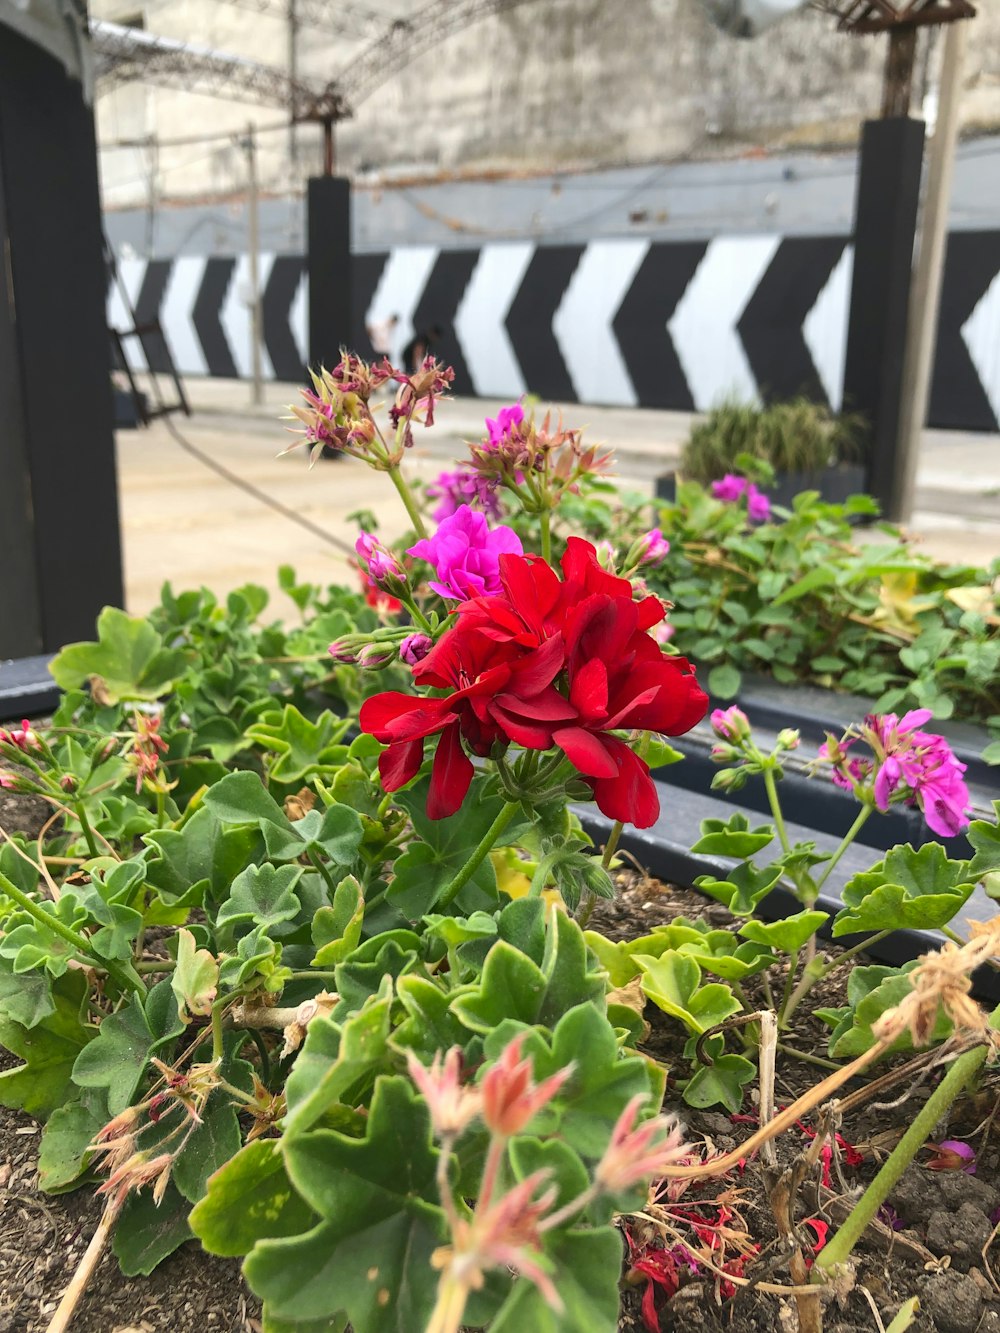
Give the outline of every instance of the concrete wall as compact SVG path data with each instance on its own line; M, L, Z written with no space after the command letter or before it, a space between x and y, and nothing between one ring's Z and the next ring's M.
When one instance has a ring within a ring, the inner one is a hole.
M339 166L356 177L472 173L520 173L745 156L852 144L861 118L877 113L885 38L849 38L837 32L832 18L815 12L798 13L753 42L730 39L711 26L698 0L537 0L448 36L360 104L355 118L338 131ZM113 208L138 203L151 193L181 200L240 193L246 183L243 156L234 141L161 149L155 161L147 150L107 151L102 156L106 204ZM99 125L104 140L155 133L162 139L205 132L240 132L250 118L262 126L280 126L281 112L165 90L131 88L100 98ZM152 0L140 9L147 30L204 43L286 68L289 58L287 27L279 15L205 0ZM966 129L1000 128L1000 3L984 0L969 51L962 114ZM293 159L289 131L280 127L262 135L260 159L265 189L287 190L318 166L318 132L301 127ZM296 53L302 75L322 81L345 75L367 41L346 21L336 32L301 30ZM934 85L939 40L929 31L922 34L916 93ZM140 10L135 0L93 0L94 15L129 22ZM411 14L418 6L372 2L359 8Z

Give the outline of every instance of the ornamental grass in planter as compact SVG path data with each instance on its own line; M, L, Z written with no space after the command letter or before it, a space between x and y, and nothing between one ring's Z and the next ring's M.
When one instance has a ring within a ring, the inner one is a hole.
M267 597L248 586L218 605L209 593L165 594L147 621L106 609L95 641L66 647L51 668L65 694L52 721L0 734L1 784L53 811L35 839L5 830L0 850L0 1039L14 1060L0 1075L0 1102L42 1120L40 1179L53 1194L95 1184L104 1208L91 1243L48 1328L68 1327L108 1238L126 1275L147 1274L194 1234L208 1252L241 1260L267 1333L616 1332L625 1286L644 1285L639 1317L655 1331L664 1294L697 1284L720 1304L752 1285L780 1327L779 1302L792 1303L802 1330L822 1328L824 1304L851 1286L854 1245L908 1162L993 1054L993 1021L970 996L972 970L1000 950L996 922L905 968L855 967L842 1005L816 1009L830 1035L787 1104L775 1101L775 1057L839 964L817 946L819 892L865 821L908 801L943 839L965 830L975 854L955 860L940 843L889 850L849 883L835 936L950 925L981 883L992 891L1000 860L996 813L972 810L960 765L925 711L864 721L818 758L857 802L855 824L833 852L790 841L779 798L783 755L799 743L793 728L762 748L740 710L713 713L721 781L763 783L772 821L757 828L738 818L688 830L692 843L733 863L702 886L706 907L614 941L592 927L595 902L613 902L622 830L651 827L661 812L650 770L678 758L668 742L706 717L710 705L695 666L671 644L666 602L645 581L673 552L673 535L636 525L598 478L609 458L572 429L505 408L439 491L432 529L402 467L415 428L432 423L452 374L429 358L415 375L344 356L295 409L309 450L337 449L389 476L414 527L397 549L364 532L356 545L363 592L312 588L281 577L305 624L262 622ZM933 1098L837 1230L815 1211L840 1143L838 1097L901 1095L930 1078ZM721 1150L684 1120L709 1107L752 1121L743 1140ZM759 1172L770 1220L741 1230L739 1171ZM605 846L596 850L571 809L585 802L613 821ZM795 894L795 911L769 923L755 909L778 886ZM669 1067L648 1050L650 1013L675 1043ZM384 429L368 405L388 381L397 391ZM602 548L571 529L580 521L620 538ZM818 1112L808 1144L798 1127Z

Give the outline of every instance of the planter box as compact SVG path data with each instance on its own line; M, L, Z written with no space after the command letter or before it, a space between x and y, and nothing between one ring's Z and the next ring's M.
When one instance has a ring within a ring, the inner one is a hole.
M17 720L37 717L52 712L58 704L61 692L48 672L49 654L27 658L0 660L0 721Z
M852 495L865 492L867 488L867 470L863 464L841 464L816 473L808 472L776 473L774 483L764 488L771 502L790 509L795 496L806 490L819 490L822 499L829 503L843 503ZM659 499L672 503L676 498L677 473L668 473L656 479L655 495Z

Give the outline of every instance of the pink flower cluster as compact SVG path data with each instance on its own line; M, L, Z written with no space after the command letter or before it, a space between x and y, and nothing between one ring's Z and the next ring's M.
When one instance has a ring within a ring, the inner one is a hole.
M475 597L496 595L501 591L499 559L502 554L523 554L522 544L512 529L502 526L490 529L484 514L474 511L467 505L462 505L452 515L441 522L433 537L417 542L407 553L426 561L434 567L438 579L428 583L430 588L446 599L462 601Z
M820 758L833 765L833 781L849 791L874 777L872 791L876 805L883 813L898 794L921 809L930 830L942 837L956 836L968 826L970 810L968 789L963 778L966 766L959 762L944 738L920 729L933 715L927 708L909 711L901 719L894 714L868 715L862 725L839 741L831 736L820 749ZM871 748L873 759L850 757L847 752L856 740L862 740Z
M19 729L8 730L0 729L0 742L25 751L38 748L39 744L36 733L32 729L29 719L23 719Z
M748 517L753 522L765 522L771 517L771 509L770 502L766 494L759 490L753 482L734 474L728 474L721 479L712 483L712 494L716 499L729 503L737 503L742 497L746 496Z
M434 522L439 523L452 515L463 505L474 506L494 521L501 517L502 507L497 492L496 480L485 477L474 470L466 468L458 468L452 471L443 471L427 489L428 496L439 503L432 516Z

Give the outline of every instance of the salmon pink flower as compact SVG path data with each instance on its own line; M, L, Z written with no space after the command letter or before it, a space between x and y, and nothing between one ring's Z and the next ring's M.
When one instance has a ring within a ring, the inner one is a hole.
M430 1066L424 1066L411 1050L407 1054L408 1072L427 1103L434 1132L438 1138L451 1139L461 1134L480 1113L482 1104L482 1092L473 1086L461 1084L461 1050L453 1046L442 1059L440 1051L436 1053Z
M612 1132L611 1140L595 1172L595 1182L607 1193L619 1193L640 1183L655 1179L669 1166L688 1156L691 1150L685 1143L682 1128L675 1119L657 1115L636 1126L636 1116L646 1098L645 1094L638 1094L630 1100L621 1113Z
M549 1103L573 1072L572 1064L558 1071L539 1084L534 1083L533 1061L520 1055L525 1037L523 1033L514 1037L482 1079L482 1118L493 1134L507 1139L524 1129L537 1113Z
M438 579L429 583L430 588L446 599L459 601L500 591L499 560L503 554L522 554L521 541L510 527L498 526L491 530L484 515L474 511L467 505L462 505L440 524L433 538L418 541L407 553L425 560L434 567Z

